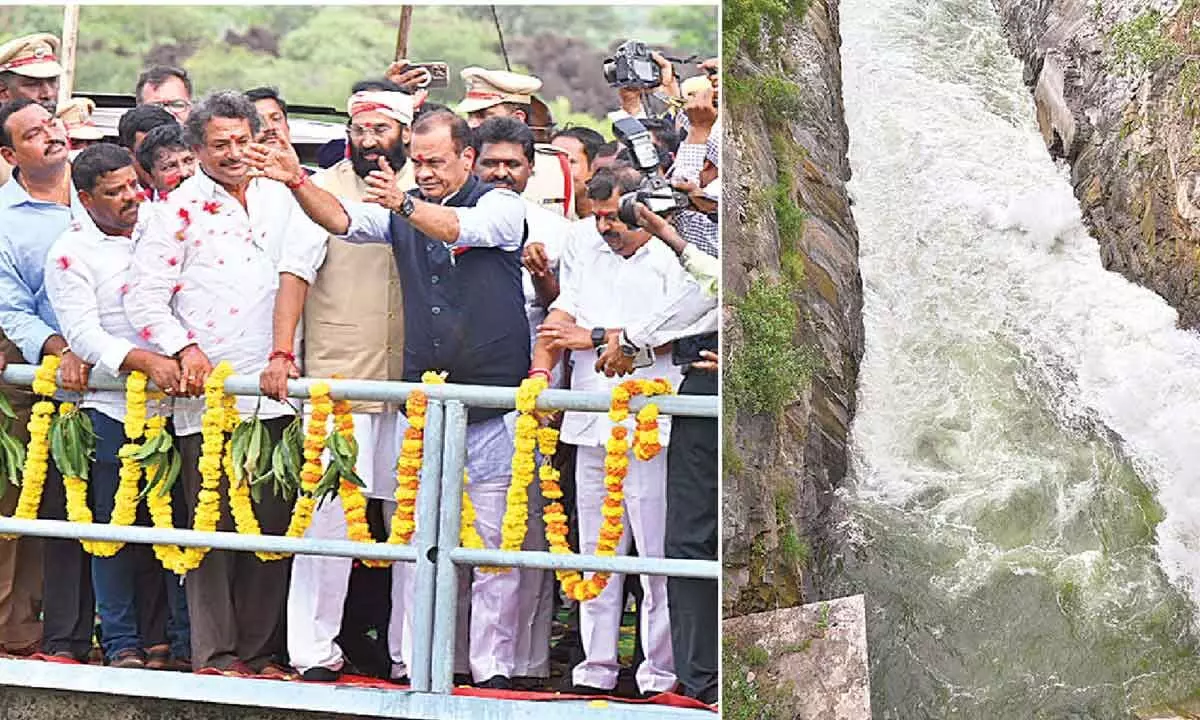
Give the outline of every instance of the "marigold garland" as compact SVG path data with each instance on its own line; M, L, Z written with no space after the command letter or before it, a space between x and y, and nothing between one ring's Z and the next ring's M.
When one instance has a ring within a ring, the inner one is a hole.
M48 440L51 422L55 409L53 402L43 399L33 405L30 419L27 425L30 435L25 463L22 469L22 487L13 517L21 519L36 519L41 501L49 465L50 450ZM32 389L37 394L51 399L57 390L56 376L61 360L58 355L49 354L44 357L35 373ZM7 535L6 540L17 536Z
M396 468L397 486L394 495L396 508L393 514L388 544L408 545L415 531L415 516L416 502L420 484L420 472L423 461L424 444L423 440L428 404L428 396L422 390L412 390L406 401L407 426ZM425 384L445 384L445 374L428 371L422 374L421 381Z
M286 536L296 538L302 537L311 524L316 504L315 490L323 474L321 459L327 438L326 427L328 418L333 409L333 404L329 396L330 388L326 382L315 382L310 386L309 393L312 408L303 443L304 462L300 475L300 489L293 510Z
M201 432L202 437L201 454L198 463L201 481L193 523L193 529L202 532L215 532L221 516L220 489L221 467L225 428L227 423L224 381L235 372L227 361L222 361L213 369L205 383L205 409L202 417ZM182 548L167 546L155 546L156 554L168 569L181 576L198 567L211 548ZM152 502L152 517L155 527L172 528L169 495L165 503L158 501Z
M671 393L671 384L664 379L651 380L631 379L613 389L609 417L615 423L606 445L605 484L607 495L601 508L602 518L595 554L599 556L614 556L623 531L624 498L623 482L628 470L628 429L620 424L629 417L629 400L636 395L650 396ZM543 495L550 501L543 510L546 537L552 553L572 554L567 539L566 515L560 501L562 494L557 472L543 465L541 476ZM612 574L605 572L595 573L587 579L577 570L556 571L564 593L569 597L581 602L593 599L603 591ZM642 460L653 459L661 450L658 431L657 408L648 404L638 415L638 430L634 438L635 456ZM544 456L552 456L559 436L556 431L545 429L539 432L538 440Z
M342 476L339 481L338 493L347 527L347 536L350 540L363 543L374 543L366 516L367 501L361 487ZM354 441L354 422L351 412L351 404L349 400L341 399L333 403L334 431L340 434L348 441ZM367 567L385 567L389 565L388 561L362 560Z
M87 504L87 481L78 476L69 475L64 472L63 480L65 489L67 517L70 522L87 523L93 523L93 515ZM99 541L79 540L86 552L101 557L110 557L116 554L122 547L124 543ZM73 403L63 402L59 408L60 415L65 416L77 410ZM120 488L118 485L118 497Z
M139 485L142 475L141 464L134 455L141 449L136 441L143 436L147 423L147 377L142 373L134 370L126 380L126 411L124 423L124 431L129 442L123 444L118 453L120 464L119 477L110 524L117 526L130 526L135 522L137 508L139 504ZM87 503L87 481L77 476L64 476L68 521L90 523L95 520ZM94 541L80 540L85 551L97 557L112 557L124 547L124 542ZM65 415L75 411L74 404L64 402L60 407L60 414Z

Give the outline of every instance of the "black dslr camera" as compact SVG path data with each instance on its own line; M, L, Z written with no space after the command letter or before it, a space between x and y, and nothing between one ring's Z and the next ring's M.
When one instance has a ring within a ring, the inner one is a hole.
M650 55L650 49L646 44L636 40L629 40L619 46L612 57L606 58L603 63L603 76L611 87L628 87L646 89L658 87L662 82L662 70Z
M690 203L689 195L674 189L660 171L660 158L650 133L640 121L622 111L612 113L614 135L628 148L634 165L643 175L643 180L637 190L622 195L619 200L618 218L629 227L638 227L635 204L639 202L656 214L661 215L687 208Z

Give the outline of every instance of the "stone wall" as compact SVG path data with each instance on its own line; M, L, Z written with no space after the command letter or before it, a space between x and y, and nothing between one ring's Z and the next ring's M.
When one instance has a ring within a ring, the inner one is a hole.
M1050 151L1071 163L1073 185L1087 223L1099 242L1105 266L1157 292L1179 312L1182 327L1200 327L1200 41L1200 2L1193 0L1148 2L1143 0L996 0L1014 52L1025 64L1026 80L1033 92L1043 136Z
M855 407L856 378L863 350L862 285L858 267L858 238L845 185L850 176L841 94L840 39L837 0L815 0L801 20L786 20L778 37L764 37L764 47L775 45L753 60L740 52L728 72L732 78L778 77L791 85L796 98L785 117L771 117L758 102L729 103L724 161L726 219L723 245L727 357L744 341L733 310L755 281L788 282L788 253L803 262L802 279L789 285L799 321L796 343L811 350L817 360L811 378L778 415L727 411L726 418L723 530L726 616L799 604L805 596L805 570L828 545L828 515L834 489L840 485L847 468L847 432ZM788 179L787 198L807 214L798 236L781 238L776 214L763 209L762 195L784 178Z

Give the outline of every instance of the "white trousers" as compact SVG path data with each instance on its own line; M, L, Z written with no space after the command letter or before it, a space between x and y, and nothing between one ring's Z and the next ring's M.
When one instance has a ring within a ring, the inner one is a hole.
M549 656L556 582L552 571L536 569L520 569L520 585L517 598L518 608L516 647L513 672L515 677L548 678L550 674ZM529 526L522 549L540 551L547 550L542 510L545 502L541 494L540 485L536 477L529 489Z
M299 555L293 559L287 609L287 641L291 663L302 672L315 666L338 670L344 665L343 653L334 640L340 632L353 559ZM364 491L367 496L390 498L395 486L395 464L406 423L401 415L392 412L375 414L354 414L355 436L359 446L359 459L357 470L367 487ZM411 581L412 568L410 563L396 563L392 570L393 596L389 641L394 657L410 657L412 651L405 643L412 636L405 631L406 606L404 599L412 595L404 590ZM326 539L346 539L347 529L340 498L322 504L314 513L313 520L305 536ZM394 676L405 675L404 662L392 671ZM385 512L385 523L390 527L391 512Z
M463 572L456 634L455 673L470 673L478 682L500 674L511 678L519 670L532 673L545 664L544 677L548 672L549 622L545 622L544 640L529 632L532 622L519 632L522 573L514 570L503 574L473 573L473 581ZM298 556L294 559L288 602L288 647L293 665L302 672L315 666L340 669L345 659L335 640L340 630L352 559ZM467 426L468 493L476 510L476 526L488 547L498 547L514 449L513 437L503 417ZM395 486L394 465L407 423L401 414L388 413L376 415L355 414L355 431L360 449L359 473L373 497L390 498ZM388 634L393 677L404 676L411 665L413 564L396 562L392 568L392 606ZM341 502L334 499L317 510L306 536L339 539L347 537ZM527 592L532 607L548 619L550 598ZM529 647L523 666L517 666L518 642ZM389 529L394 502L384 502L385 519ZM545 661L538 657L538 643L544 644ZM545 540L539 528L529 538Z
M618 556L629 552L631 531L641 557L664 558L666 507L667 454L665 450L647 463L631 457L624 485L625 530L617 547ZM585 659L573 669L573 682L607 690L616 687L619 668L618 645L624 598L622 574L614 573L599 596L580 605L580 627ZM675 685L666 577L643 575L641 579L644 595L641 611L641 641L645 659L635 672L638 686L642 692L671 690ZM601 507L606 496L604 484L604 448L579 446L576 460L576 487L580 538L584 555L595 553L601 521Z

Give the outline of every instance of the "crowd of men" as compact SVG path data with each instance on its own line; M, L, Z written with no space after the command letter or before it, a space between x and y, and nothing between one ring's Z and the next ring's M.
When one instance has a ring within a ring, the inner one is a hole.
M259 375L263 398L239 398L243 417L256 413L276 441L297 412L287 395L287 379L302 376L418 381L425 370L448 371L448 382L516 388L525 377L543 375L556 387L608 392L625 377L667 377L682 393L717 394L719 144L717 66L681 84L670 61L655 53L663 84L653 92L619 87L618 104L651 132L663 177L685 194L687 206L662 217L637 204L636 223L619 213L620 197L645 187L648 176L626 145L585 127L554 128L534 77L480 68L463 69L467 96L453 109L428 101L422 70L401 61L348 89L346 137L321 149L319 172L302 165L290 139L287 102L271 87L193 97L192 79L182 68L150 67L136 81L136 106L120 118L118 144L103 142L85 98L58 104L58 38L40 33L0 45L0 365L60 356L62 397L81 398L98 437L88 501L96 522L110 522L119 475L125 404L123 393L85 390L90 375L143 371L169 398L151 411L169 413L184 467L173 493L175 527L191 527L201 483L203 384L217 362L229 361L237 373ZM97 635L105 663L114 666L333 681L350 668L406 683L411 657L412 570L405 563L372 574L349 559L306 556L266 563L251 554L213 551L181 581L161 567L148 546L128 545L111 557L89 556L75 540L24 538L0 541L0 651L87 662ZM463 572L455 680L486 688L545 687L555 658L572 668L558 689L587 694L617 693L620 665L617 643L628 593L637 597L636 695L676 691L712 704L717 694L718 607L716 582L650 576L612 579L597 599L575 604L562 598L550 571ZM625 527L619 553L716 560L716 420L662 417L662 453L650 462L631 461L624 491ZM605 494L604 444L611 427L605 413L566 412L560 419L563 446L558 454L576 548L594 553ZM486 546L498 547L513 454L514 412L471 407L467 432L468 489ZM396 404L358 401L352 408L375 537L386 538L405 417ZM290 502L268 491L253 506L263 533L283 534L292 510ZM346 522L336 499L316 511L308 537L345 538ZM66 519L63 481L52 466L38 517ZM28 389L5 384L3 391L20 413L11 431L23 439L32 398ZM525 549L546 549L536 481ZM565 636L551 648L552 617L565 604L572 614ZM0 513L11 514L18 494L11 489L0 500ZM234 530L225 501L219 530Z

